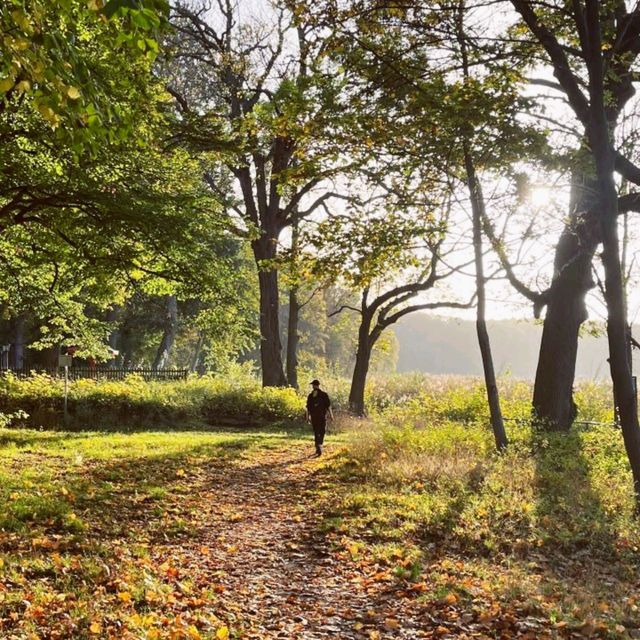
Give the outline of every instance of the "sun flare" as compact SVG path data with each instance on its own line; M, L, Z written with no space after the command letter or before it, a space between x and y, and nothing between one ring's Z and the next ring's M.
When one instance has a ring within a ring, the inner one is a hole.
M532 204L537 207L543 207L551 203L553 197L553 193L551 188L546 186L536 186L531 189L529 198L531 203Z

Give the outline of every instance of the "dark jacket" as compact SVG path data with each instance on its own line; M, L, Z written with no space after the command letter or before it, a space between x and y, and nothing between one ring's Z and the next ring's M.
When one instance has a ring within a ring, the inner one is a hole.
M308 395L306 407L312 419L321 419L325 417L327 412L331 405L330 399L327 393L319 389L318 392L314 397L313 392Z

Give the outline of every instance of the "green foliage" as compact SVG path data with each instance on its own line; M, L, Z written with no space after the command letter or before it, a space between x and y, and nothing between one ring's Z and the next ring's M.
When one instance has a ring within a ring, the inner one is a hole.
M0 45L0 95L2 99L2 111L38 116L79 152L86 145L97 151L99 139L117 140L119 136L127 136L135 124L135 114L122 105L121 97L142 85L136 80L136 73L141 77L159 52L156 39L169 5L163 0L132 2L93 0L66 0L62 2L47 0L9 0L0 9L0 30L3 35Z
M179 382L147 382L136 376L129 376L125 381L107 381L79 380L69 384L69 412L74 427L133 428L164 425L235 424L242 426L280 422L294 422L304 417L304 401L292 389L262 388L255 379L246 377L217 379L208 377L194 378ZM35 374L22 380L10 375L0 377L0 410L4 412L27 411L28 419L22 414L22 421L34 426L56 427L61 425L64 381L44 375Z

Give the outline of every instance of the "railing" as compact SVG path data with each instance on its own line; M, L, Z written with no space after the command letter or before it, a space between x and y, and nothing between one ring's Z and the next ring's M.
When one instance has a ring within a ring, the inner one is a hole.
M150 380L165 381L185 380L190 372L186 369L164 369L142 368L122 368L73 366L68 369L69 380L84 379L109 380L122 380L131 375L137 375L148 381ZM0 376L9 373L19 378L28 377L34 373L48 375L52 377L64 377L64 369L56 367L33 366L20 368L0 368Z

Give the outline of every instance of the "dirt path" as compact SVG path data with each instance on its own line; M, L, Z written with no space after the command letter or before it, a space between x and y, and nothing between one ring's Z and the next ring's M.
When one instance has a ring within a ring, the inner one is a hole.
M228 620L231 629L242 630L245 638L284 638L310 640L329 638L359 639L431 637L438 622L426 619L418 620L406 609L411 600L398 598L396 581L385 569L345 558L329 547L317 528L322 515L316 502L317 488L323 484L323 467L332 456L330 451L320 460L309 457L310 448L297 445L286 449L267 450L223 468L212 467L203 487L212 500L208 505L192 504L190 509L199 511L202 524L197 536L192 539L190 553L182 554L178 560L185 575L198 575L201 585L208 581L218 593L219 617ZM156 546L157 562L165 561L177 551L170 544L163 548Z

